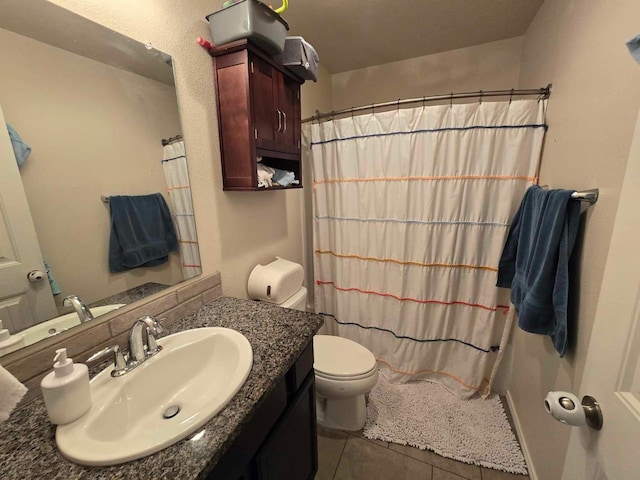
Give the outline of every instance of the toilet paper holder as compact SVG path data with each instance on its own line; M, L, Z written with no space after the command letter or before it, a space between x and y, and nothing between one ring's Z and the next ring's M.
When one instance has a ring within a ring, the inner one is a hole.
M586 424L590 427L596 430L600 430L603 425L603 415L599 404L594 397L586 395L580 400L573 393L558 391L556 392L549 392L545 398L544 403L545 409L549 413L557 420L568 425L575 426L580 426Z

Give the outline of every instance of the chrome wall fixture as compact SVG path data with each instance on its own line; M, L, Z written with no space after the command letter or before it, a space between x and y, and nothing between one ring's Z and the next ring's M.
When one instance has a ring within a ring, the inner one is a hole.
M592 189L581 191L577 191L572 194L571 198L574 199L578 199L578 200L593 204L596 203L599 196L599 189Z

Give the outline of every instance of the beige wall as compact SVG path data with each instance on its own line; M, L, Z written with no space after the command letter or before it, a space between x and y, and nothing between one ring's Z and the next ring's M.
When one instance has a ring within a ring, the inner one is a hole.
M88 2L84 0L52 0L57 4L139 41L149 43L172 56L176 75L176 84L184 136L187 150L203 269L204 273L220 271L224 280L224 294L246 298L246 281L254 264L268 262L278 255L299 262L303 260L302 234L303 228L302 205L305 189L264 192L222 192L222 185L212 65L211 58L195 41L198 36L211 38L205 16L221 7L222 0L191 0L187 9L183 3L170 0L148 0L133 2L126 0L111 0L107 2Z
M75 293L88 304L148 281L173 284L182 279L179 255L171 254L169 263L158 267L115 274L108 273L107 256L110 223L108 207L100 201L100 194L142 194L167 191L161 164L162 150L159 139L180 131L175 92L173 87L91 60L5 30L0 30L0 64L11 67L0 78L0 99L6 118L32 148L32 153L20 171L43 254L62 289L62 294L56 298L59 305L64 296Z
M636 117L640 103L640 66L633 61L623 43L639 32L640 3L635 0L621 0L616 2L547 0L524 37L519 87L527 88L554 83L548 111L549 125L541 167L540 182L553 187L581 189L599 187L601 195L597 204L589 209L584 219L584 230L578 251L580 262L576 323L571 325L569 353L563 359L559 359L548 338L529 334L519 330L515 331L513 372L509 390L538 479L560 479L567 447L570 429L555 421L545 412L541 401L549 390L566 390L581 395L590 393L579 390L616 211Z
M516 87L518 79L522 41L521 37L509 39L406 60L342 73L333 75L333 110L374 103L446 93L485 90L508 89Z

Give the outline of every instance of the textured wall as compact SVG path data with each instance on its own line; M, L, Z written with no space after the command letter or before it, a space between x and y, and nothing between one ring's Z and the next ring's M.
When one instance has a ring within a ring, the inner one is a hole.
M213 75L211 58L195 41L198 36L211 38L205 16L221 7L222 0L192 0L187 3L168 0L110 0L106 2L79 0L52 0L57 4L139 41L149 43L173 57L177 93L187 151L199 240L204 274L220 270L224 281L224 294L246 298L246 279L255 264L268 262L278 255L300 263L303 259L302 233L303 229L302 210L304 189L266 192L222 192L222 185ZM304 86L301 99L306 106ZM310 111L305 105L302 111Z
M391 63L341 73L333 76L333 108L337 109L407 98L415 98L452 92L505 89L516 88L518 79L522 37L509 39Z
M513 371L509 391L539 480L560 479L570 430L545 413L541 402L549 390L567 390L583 396L580 385L611 235L636 117L640 103L640 68L630 57L623 43L639 32L640 4L635 0L622 0L618 2L547 0L524 37L521 67L520 87L527 88L553 82L553 91L549 102L548 117L549 125L540 173L540 182L556 188L600 188L600 200L583 218L583 231L578 241L579 279L577 286L575 322L570 324L570 350L564 359L559 359L548 338L516 330L514 337L514 353Z

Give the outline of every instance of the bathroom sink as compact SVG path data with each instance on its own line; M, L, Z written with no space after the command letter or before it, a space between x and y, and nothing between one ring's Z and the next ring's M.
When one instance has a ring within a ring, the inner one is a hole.
M68 314L62 315L36 325L20 332L24 337L24 345L30 345L44 339L62 332L70 328L81 324L80 319L76 313L73 312ZM103 306L90 308L92 313L95 317L108 313L125 305L124 304L114 304Z
M187 330L159 339L161 351L127 374L115 378L110 375L111 366L93 378L91 384L92 407L83 417L69 424L58 426L56 433L56 442L61 453L70 460L84 465L99 466L119 464L149 455L175 443L193 433L224 408L245 382L251 369L253 358L251 345L241 333L227 328L215 327Z

